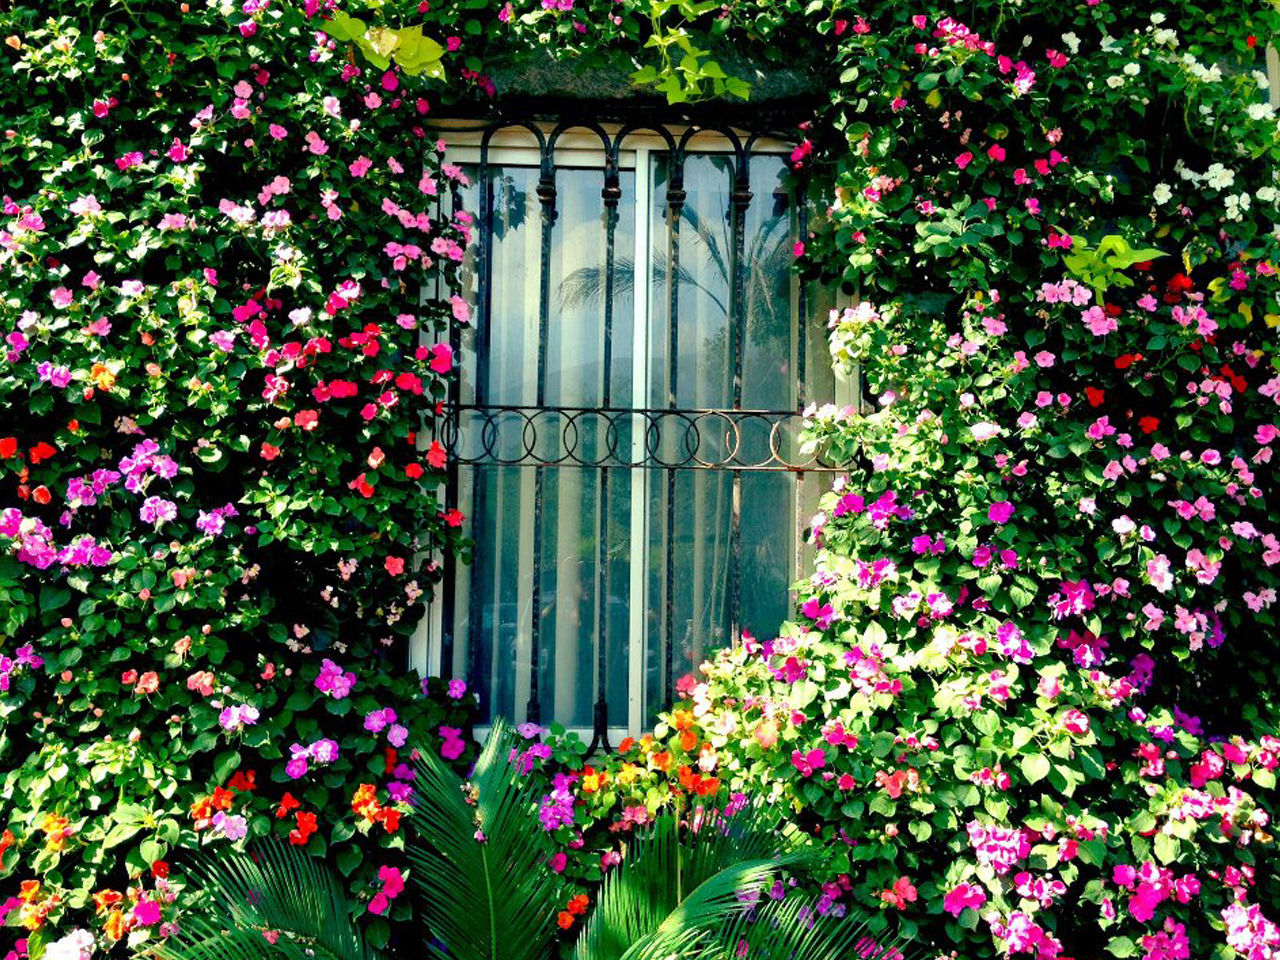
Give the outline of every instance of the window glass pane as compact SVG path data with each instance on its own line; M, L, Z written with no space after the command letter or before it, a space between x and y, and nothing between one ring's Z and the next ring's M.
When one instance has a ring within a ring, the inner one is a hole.
M592 725L600 660L597 640L603 623L605 690L618 711L611 723L626 725L630 478L627 472L569 465L602 461L610 444L629 445L629 425L611 437L601 407L631 405L631 344L634 315L629 260L616 257L611 316L605 314L606 240L602 169L557 170L557 216L551 234L547 336L540 338L542 222L535 167L489 165L493 228L484 296L489 310L477 312L477 328L464 342L464 403L479 403L487 409L461 413L461 450L504 462L527 461L524 466L478 466L461 470L462 504L475 545L472 563L455 577L455 663L473 677L486 718L498 713L521 721L529 715L536 641L539 716L579 727ZM622 197L615 232L615 251L630 252L634 241L634 172L621 172ZM479 192L473 186L461 200L478 204ZM530 459L550 465L536 469L526 463Z
M795 479L787 474L741 472L740 544L733 544L734 475L726 470L664 470L652 476L648 528L648 603L644 657L646 714L650 719L668 698L668 685L732 639L732 598L737 591L741 626L765 634L785 618L795 555ZM670 172L665 154L652 159L654 191L649 210L651 235L655 237L650 302L651 404L691 411L733 408L735 363L731 311L736 260L731 209L733 162L726 154L689 154L683 167L684 204L679 225L674 325L671 316L670 259L666 193ZM782 157L760 156L751 165L753 199L744 220L743 271L742 407L775 411L794 410L796 377L791 272L793 217ZM663 429L662 461L766 463L778 439L770 420L686 413L686 429Z

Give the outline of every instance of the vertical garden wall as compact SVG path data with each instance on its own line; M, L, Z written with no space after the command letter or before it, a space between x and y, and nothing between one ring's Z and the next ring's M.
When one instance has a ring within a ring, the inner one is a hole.
M680 685L687 700L649 736L584 770L568 742L540 750L573 770L546 791L566 871L590 889L630 826L683 797L745 786L785 801L832 852L824 909L857 905L958 955L1270 957L1280 951L1270 818L1277 763L1274 618L1280 545L1269 468L1277 427L1276 118L1268 104L1263 51L1280 18L1263 0L1227 12L1185 1L1147 12L1110 0L908 8L898 3L467 0L451 3L67 3L0 11L6 82L0 90L0 600L0 908L33 955L77 928L118 954L163 939L184 908L181 850L238 846L269 833L330 859L352 882L354 910L379 943L412 913L408 899L384 894L414 789L400 751L417 742L466 763L469 696L460 684L404 679L404 642L461 520L435 493L445 463L427 428L452 366L447 327L470 319L464 301L419 302L427 271L453 278L475 224L439 218L434 201L461 173L445 164L427 122L443 100L487 108L487 62L545 48L585 65L628 50L640 85L670 101L749 94L751 70L730 77L707 51L730 45L763 64L806 55L832 92L797 131L821 216L796 252L801 273L855 294L859 305L831 317L834 362L860 363L873 413L815 409L811 441L847 469L811 525L821 557L780 637L749 638Z

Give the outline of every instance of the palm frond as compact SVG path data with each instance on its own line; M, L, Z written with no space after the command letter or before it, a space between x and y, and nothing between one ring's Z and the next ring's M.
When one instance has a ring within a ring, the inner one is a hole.
M636 957L682 955L692 943L703 937L706 927L722 921L739 902L738 893L756 886L783 866L799 866L810 858L797 831L783 826L776 812L763 805L750 805L730 816L711 811L695 811L690 822L682 825L675 816L663 816L650 829L637 833L627 847L622 865L607 876L599 891L596 904L575 945L576 960L613 960Z
M454 960L534 960L549 953L555 911L565 898L566 883L546 866L554 850L536 815L538 797L508 760L515 742L505 724L497 722L468 780L464 782L428 747L417 750L417 802L410 821L413 829L407 852L415 868L412 875L423 892L423 916L428 928L441 945L435 948Z
M351 915L351 905L343 885L331 870L301 850L274 840L258 844L251 852L200 856L191 863L189 872L197 888L210 898L206 911L185 915L176 932L154 950L159 960L263 960L280 957L319 960L378 960L379 954L365 943Z
M813 903L792 895L780 901L764 901L751 910L742 911L729 923L723 925L707 943L698 960L840 960L847 957L858 957L862 960L921 960L932 955L925 948L912 946L910 941L885 931L874 932L872 919L853 914L840 917L816 914Z

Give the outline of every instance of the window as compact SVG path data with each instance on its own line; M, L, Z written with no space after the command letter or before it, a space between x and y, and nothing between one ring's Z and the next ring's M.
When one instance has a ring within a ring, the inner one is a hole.
M790 267L805 215L782 142L735 131L545 126L530 123L448 133L452 154L471 180L451 201L477 213L479 239L466 271L475 308L473 324L459 335L460 379L439 433L451 456L448 499L466 514L475 554L470 565L451 564L430 632L435 669L470 680L485 713L591 731L604 745L643 728L672 697L675 682L717 647L775 628L789 614L788 588L803 568L801 528L819 491L814 468L798 451L799 412L811 399L829 400L832 387L823 331Z

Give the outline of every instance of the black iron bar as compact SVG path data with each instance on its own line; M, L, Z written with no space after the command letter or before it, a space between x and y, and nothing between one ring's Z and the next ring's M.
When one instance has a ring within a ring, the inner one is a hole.
M745 249L745 220L752 197L750 186L750 146L738 155L731 198L731 215L733 246L731 263L730 330L733 408L740 409L743 401L743 376L746 346L746 314L745 277L747 268ZM741 523L741 474L735 469L732 474L730 530L730 568L728 581L729 642L739 643L741 628L741 586L742 564Z
M671 153L666 194L668 239L666 278L668 288L669 307L668 311L667 406L673 410L678 408L679 294L680 225L687 196L683 185L684 140ZM675 554L674 548L676 475L673 469L668 469L666 475L664 540L665 553L664 624L662 643L662 701L664 709L670 709L674 698Z
M542 212L540 258L539 315L536 384L536 406L542 407L546 401L547 340L550 316L550 282L552 237L556 214L556 193L553 142L543 142L541 152L540 176L537 190ZM529 698L526 709L526 720L538 724L541 715L539 694L541 646L543 536L545 467L535 467L533 568L532 573L532 609Z

